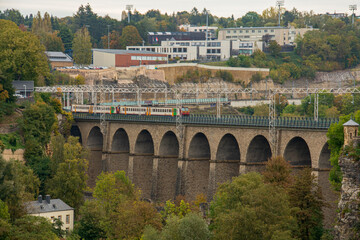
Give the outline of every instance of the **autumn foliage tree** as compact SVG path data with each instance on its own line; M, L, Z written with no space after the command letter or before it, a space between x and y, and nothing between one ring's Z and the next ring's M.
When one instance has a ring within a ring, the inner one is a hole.
M126 49L126 46L134 46L139 45L142 43L142 39L139 34L138 29L137 31L136 27L130 25L128 26L127 26L123 29L121 37L121 44L122 48Z
M276 156L278 157L273 157L268 160L266 164L266 169L263 173L265 183L270 183L284 188L289 187L292 181L291 175L291 167L289 163L281 156Z

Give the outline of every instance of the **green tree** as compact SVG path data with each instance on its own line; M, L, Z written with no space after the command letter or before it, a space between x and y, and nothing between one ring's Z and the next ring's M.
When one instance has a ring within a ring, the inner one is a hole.
M158 239L165 240L205 240L210 239L210 232L208 226L206 222L202 217L195 213L190 213L183 218L180 218L176 216L173 216L167 220L165 226L161 232L158 232L155 228L151 227L145 228L143 239L146 240L154 240Z
M49 220L43 217L35 216L28 216L30 215L17 219L16 219L10 233L10 239L17 240L27 239L32 240L55 240L59 239L53 231L54 231L53 227Z
M142 39L139 34L138 29L137 31L136 27L129 25L124 28L122 32L121 39L122 48L126 48L126 46L134 46L139 45L142 43Z
M65 162L59 164L57 171L53 178L48 181L47 188L47 192L55 198L59 198L75 209L76 213L82 204L83 204L84 200L83 194L87 187L86 184L87 177L86 170L87 172L88 163L86 159L77 159L76 158L69 160L65 160Z
M8 161L3 160L0 155L0 199L7 204L11 219L13 220L25 214L25 209L23 205L24 202L33 200L34 196L38 194L38 190L40 183L39 179L35 176L32 170L28 167L17 161L12 160Z
M161 216L151 204L140 200L140 195L123 171L118 171L114 173L103 173L99 175L93 194L95 198L93 203L86 203L84 208L81 209L82 214L87 215L86 221L82 222L86 225L80 226L81 231L78 233L82 237L85 235L90 236L101 237L90 230L93 228L102 230L108 239L139 239L141 236L146 225L151 225L157 229L161 229Z
M271 55L273 56L277 56L279 55L281 50L281 46L274 40L272 41L270 41L269 46L269 50Z
M213 201L210 207L210 216L212 220L211 228L214 234L214 239L245 239L249 240L256 239L294 239L291 234L296 228L296 220L292 217L290 204L286 193L283 189L270 184L264 184L263 178L260 174L253 172L234 178L232 182L225 183L219 186Z
M12 88L12 80L34 80L35 85L39 85L45 76L49 75L49 70L46 57L44 53L44 48L40 43L36 36L29 32L23 32L13 22L6 20L0 20L0 71L4 78L2 82L4 89L8 91L11 100L14 100L12 96L14 92Z
M297 221L299 228L298 238L305 240L316 239L320 239L323 233L323 218L322 207L324 206L324 202L320 188L316 182L314 177L311 173L311 168L306 168L300 172L300 174L295 177L294 184L290 187L289 192L290 199L291 205L297 209L296 214Z
M90 36L88 31L86 27L83 27L76 32L73 41L73 56L75 63L82 65L90 64L91 62L91 45Z
M84 205L80 208L80 213L81 217L77 226L77 231L79 235L82 239L89 240L105 239L106 235L104 230L100 223L104 217L104 213L96 201L86 201Z
M67 50L68 50L72 49L73 35L70 29L67 25L63 24L60 24L59 32L58 35L61 39L64 45L64 49Z

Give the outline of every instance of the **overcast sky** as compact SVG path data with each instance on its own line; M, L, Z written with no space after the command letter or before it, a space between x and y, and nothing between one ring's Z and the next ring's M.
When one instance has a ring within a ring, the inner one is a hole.
M233 14L235 18L242 17L247 11L255 11L261 13L265 9L275 5L276 0L175 0L87 0L4 0L0 0L0 11L12 8L19 10L24 16L31 13L35 14L39 10L42 14L46 11L52 15L60 17L71 16L75 13L81 4L85 5L89 3L96 14L103 16L107 14L112 18L120 19L121 13L125 8L126 5L133 5L139 12L144 13L148 10L153 9L159 9L162 13L166 12L171 13L185 10L190 12L194 6L200 10L207 8L213 15L228 17ZM308 11L312 10L316 13L337 12L343 12L350 13L349 9L349 5L358 3L354 0L285 0L285 8L290 10L294 7L301 11Z

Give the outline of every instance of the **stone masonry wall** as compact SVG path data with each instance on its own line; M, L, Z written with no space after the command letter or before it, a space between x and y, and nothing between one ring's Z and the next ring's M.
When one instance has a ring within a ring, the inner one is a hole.
M338 222L335 228L335 240L343 240L360 239L360 235L359 231L355 232L354 227L359 224L360 218L360 210L359 206L360 202L360 161L355 161L346 154L339 157L339 165L343 174L343 177L341 191L341 197L338 206L339 213L338 214ZM360 139L356 139L353 143L356 147L359 142L360 144Z

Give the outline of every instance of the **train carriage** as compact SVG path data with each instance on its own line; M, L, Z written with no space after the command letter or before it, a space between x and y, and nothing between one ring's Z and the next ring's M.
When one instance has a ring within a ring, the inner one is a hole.
M113 107L115 106L93 105L72 105L71 111L74 112L95 113L115 114L132 115L145 115L149 116L153 115L156 116L177 116L179 113L183 116L189 116L189 109L185 108L177 109L179 108L161 107L150 107L140 106L142 107L134 106L121 106Z

